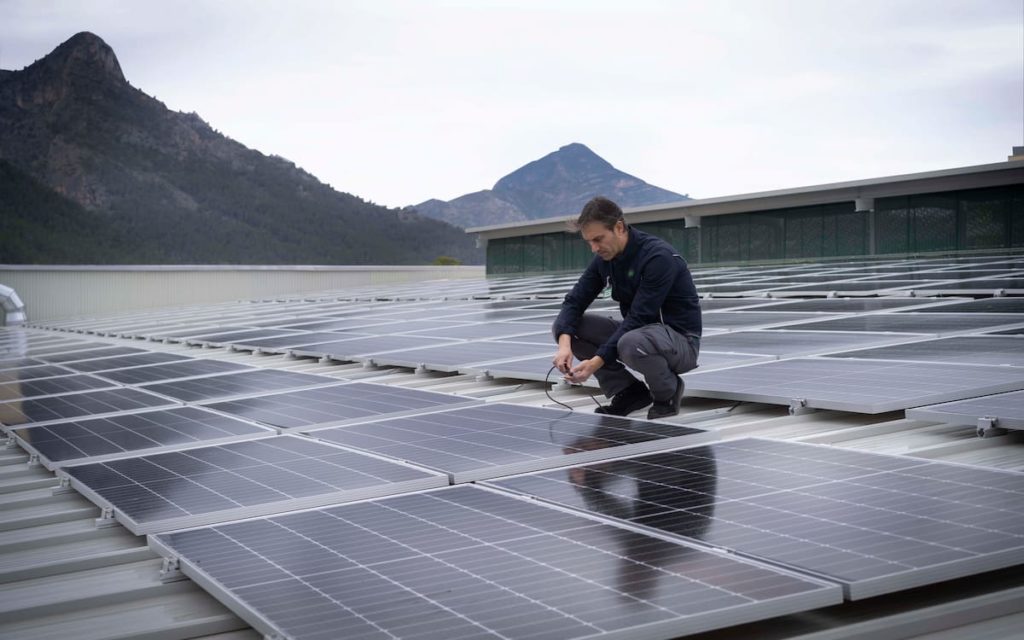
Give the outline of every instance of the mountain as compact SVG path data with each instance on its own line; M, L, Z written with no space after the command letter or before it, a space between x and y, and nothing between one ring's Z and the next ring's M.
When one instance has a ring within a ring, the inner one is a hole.
M175 112L127 82L112 48L92 33L79 33L24 70L0 72L0 197L4 197L0 263L31 262L289 264L426 264L443 254L469 263L481 263L483 254L460 228L407 211L382 207L334 189L283 158L263 155L217 132L197 115Z
M683 201L690 197L651 185L638 178L618 170L583 144L572 143L522 167L500 179L492 189L465 195L450 201L429 200L413 207L418 213L464 227L488 226L562 216L574 217L588 200L597 195L603 195L615 201L623 208Z

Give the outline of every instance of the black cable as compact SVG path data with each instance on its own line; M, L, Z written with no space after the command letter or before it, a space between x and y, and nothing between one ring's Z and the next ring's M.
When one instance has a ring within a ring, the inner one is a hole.
M545 381L545 394L551 401L572 411L574 411L573 407L566 404L553 398L549 392L548 387L550 384L550 380L549 380L551 372L555 370L556 366L553 365L546 374ZM598 407L604 406L597 400L595 395L590 395L590 397Z

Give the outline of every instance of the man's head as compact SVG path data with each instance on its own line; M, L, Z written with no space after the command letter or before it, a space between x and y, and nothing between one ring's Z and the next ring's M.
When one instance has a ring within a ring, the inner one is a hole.
M628 239L628 228L624 220L621 208L611 200L600 196L592 199L584 206L581 213L576 222L576 227L585 241L589 244L592 253L596 254L606 261L611 260L622 253L626 246Z

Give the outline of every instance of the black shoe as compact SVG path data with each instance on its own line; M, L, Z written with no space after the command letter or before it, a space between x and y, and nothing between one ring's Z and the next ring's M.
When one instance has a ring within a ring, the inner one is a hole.
M647 419L651 420L673 416L679 413L680 406L684 388L684 384L682 379L677 376L677 388L672 398L663 402L659 401L654 401L652 406L648 412Z
M601 406L596 409L594 413L621 416L625 416L633 412L644 408L652 403L652 398L647 387L641 381L637 381L626 389L616 394L608 405Z

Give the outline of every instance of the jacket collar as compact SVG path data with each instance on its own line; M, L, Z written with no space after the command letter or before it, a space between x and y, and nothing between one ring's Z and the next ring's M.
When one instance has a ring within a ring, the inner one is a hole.
M640 240L635 229L632 227L628 227L628 238L626 246L623 252L612 260L618 264L628 263L635 257L639 250Z

